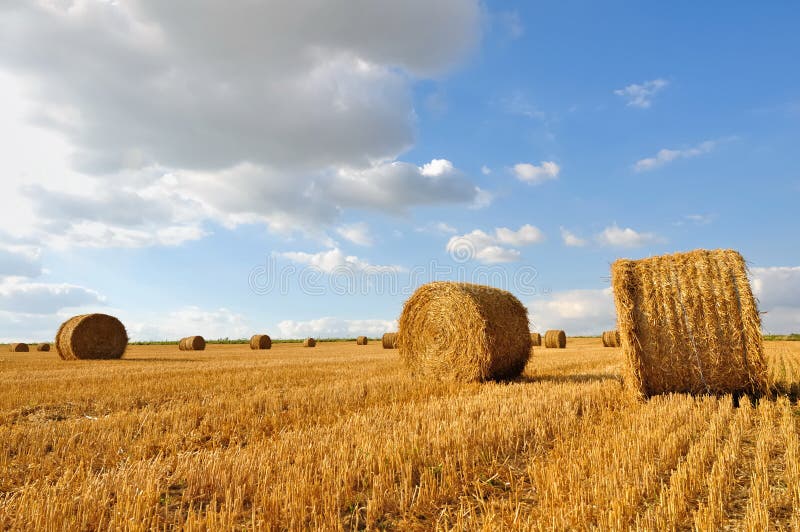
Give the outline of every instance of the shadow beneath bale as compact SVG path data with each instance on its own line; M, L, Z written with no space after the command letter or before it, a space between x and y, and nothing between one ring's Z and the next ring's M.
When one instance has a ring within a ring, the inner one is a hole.
M771 400L776 400L780 397L787 397L790 403L796 406L800 398L800 382L794 382L790 383L783 382L779 383L772 384L772 395Z
M613 373L578 373L576 374L552 375L546 375L524 376L520 377L516 382L527 382L534 383L539 382L562 383L570 383L577 384L584 383L601 382L613 380L622 383L621 376Z

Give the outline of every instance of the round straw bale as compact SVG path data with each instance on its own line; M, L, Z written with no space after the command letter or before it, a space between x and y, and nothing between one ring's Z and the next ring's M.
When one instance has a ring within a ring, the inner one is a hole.
M37 351L44 352L49 352L51 348L50 344L48 343L41 343L36 346Z
M544 344L546 348L565 348L567 339L564 330L548 330L545 334Z
M642 398L669 393L684 393L718 395L747 393L757 395L771 395L771 386L762 337L760 317L748 276L747 266L742 256L734 250L699 250L636 260L618 259L611 268L615 305L623 355L627 362L622 372L625 386Z
M620 335L618 330L612 330L608 331L604 331L602 336L603 346L606 347L620 347Z
M190 336L181 340L179 347L181 350L192 351L200 351L205 350L206 346L206 342L203 336Z
M272 342L270 336L265 334L258 334L252 336L250 340L250 348L254 350L262 350L271 349Z
M542 344L542 338L540 333L536 332L530 334L532 347L533 346L541 346Z
M382 337L382 347L385 349L397 349L397 332L392 332L390 333L385 333Z
M127 346L128 338L124 325L117 318L104 314L97 313L74 316L62 324L58 331L55 342L57 352L63 360L87 359L117 359L122 357Z
M308 337L310 338L306 338L303 342L303 347L315 347L316 345L316 341L314 338Z
M11 353L12 352L29 352L29 348L28 344L24 343L13 343L9 345Z
M368 343L368 338L365 336L359 336L358 338L357 336L356 343L358 345L367 345Z
M530 356L531 340L528 325L527 309L510 293L496 288L468 283L434 282L422 286L405 302L400 319L397 341L401 358L411 371L418 374L456 381L482 381L517 377L524 369Z

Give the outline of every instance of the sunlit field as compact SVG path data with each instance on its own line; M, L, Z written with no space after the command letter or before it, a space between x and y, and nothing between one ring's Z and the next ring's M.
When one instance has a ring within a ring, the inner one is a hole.
M53 530L185 528L338 529L583 529L797 529L800 525L800 410L785 396L753 404L745 397L736 407L731 397L660 396L647 402L631 401L618 380L622 361L619 349L602 348L599 339L574 339L565 350L535 348L523 378L511 383L457 384L414 380L405 373L396 350L384 350L376 340L361 348L350 342L322 342L313 350L296 344L275 344L270 351L251 351L246 345L210 345L205 352L179 352L176 346L131 346L123 360L62 362L55 353L0 353L0 528ZM796 395L800 374L800 341L766 343L773 376L782 390Z

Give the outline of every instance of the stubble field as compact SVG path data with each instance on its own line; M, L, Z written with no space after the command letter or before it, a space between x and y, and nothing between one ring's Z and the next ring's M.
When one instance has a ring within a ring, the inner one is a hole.
M737 407L731 397L663 396L644 402L631 401L620 386L621 352L601 346L599 339L576 339L564 350L536 348L523 378L513 383L457 384L413 380L401 367L396 350L383 350L377 341L363 347L347 342L323 342L311 350L296 344L275 344L270 351L251 351L246 345L212 345L204 352L179 352L175 346L130 346L124 360L61 362L55 353L0 353L0 528L24 530L151 529L363 529L637 529L641 530L800 529L800 411L786 396L753 404L745 398ZM771 372L781 389L796 393L800 379L800 342L766 342Z

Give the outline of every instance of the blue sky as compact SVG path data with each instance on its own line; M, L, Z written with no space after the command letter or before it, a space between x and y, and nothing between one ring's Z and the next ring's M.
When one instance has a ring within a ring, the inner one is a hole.
M767 332L800 332L800 251L796 245L800 191L800 74L794 66L800 53L800 8L796 3L584 2L296 2L232 3L81 0L6 4L0 10L0 130L6 149L0 152L0 340L37 340L52 337L59 323L76 312L101 311L121 316L134 339L176 338L190 334L237 338L264 331L276 337L377 335L392 328L409 290L432 279L482 280L513 291L529 308L533 328L560 327L572 334L598 333L615 325L608 276L612 261L696 248L735 248L749 261ZM258 284L284 276L288 288Z

